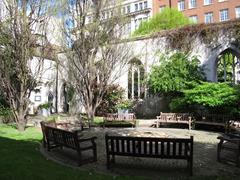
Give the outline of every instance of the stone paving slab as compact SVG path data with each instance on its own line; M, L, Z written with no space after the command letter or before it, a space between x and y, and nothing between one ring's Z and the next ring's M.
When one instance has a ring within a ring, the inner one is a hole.
M111 170L106 170L106 162L105 143L104 136L106 132L112 132L112 133L124 131L144 131L159 132L167 134L171 136L179 138L188 137L193 134L194 138L194 159L193 170L194 176L227 176L240 177L240 169L231 164L226 164L217 162L216 158L217 154L217 143L220 141L216 138L221 134L219 133L203 131L182 129L162 128L123 128L92 128L91 131L87 131L83 132L84 137L93 136L98 136L97 145L98 161L94 163L89 163L77 168L81 169L90 170L95 170L93 171L114 175L122 175L143 176L152 179L157 179L162 176L177 177L188 177L187 162L184 160L176 160L160 159L148 158L126 157L122 157L116 156L116 163ZM78 166L76 160L77 156L76 152L66 148L62 150L58 149L52 150L51 152L47 152L45 149L41 148L41 151L46 157L68 166L74 167ZM87 158L91 154L87 152L82 156Z

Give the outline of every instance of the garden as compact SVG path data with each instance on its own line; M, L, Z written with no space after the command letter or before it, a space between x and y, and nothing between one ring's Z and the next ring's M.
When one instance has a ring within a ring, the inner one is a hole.
M126 24L127 20L118 9L114 9L113 16L109 21L103 21L101 13L96 13L89 19L86 8L95 8L95 13L105 10L101 3L90 7L86 2L76 1L75 8L65 3L38 1L17 1L13 3L7 3L8 16L0 20L0 158L0 179L137 179L237 179L240 175L239 171L240 157L240 89L238 75L239 57L230 51L225 51L219 55L216 67L216 81L209 81L207 72L198 57L192 54L190 41L195 37L192 33L200 35L205 43L210 42L214 43L219 35L219 29L227 30L232 28L231 34L235 39L239 39L239 22L217 25L216 32L211 25L195 25L181 13L174 9L167 8L149 20L141 23L139 27L126 42L120 29ZM148 73L143 72L145 67L136 61L133 62L140 67L136 69L128 63L132 54L127 43L138 39L157 36L160 31L165 33L168 44L168 52L154 52L157 61L151 67ZM48 17L62 17L67 15L72 18L66 20L61 31L61 41L65 42L61 47L51 44L46 35L49 31ZM127 74L128 88L124 88L115 83L127 66L132 68ZM141 112L147 105L156 112L147 115ZM155 99L161 99L161 103L157 104ZM120 31L115 33L116 27ZM186 30L190 32L185 34Z

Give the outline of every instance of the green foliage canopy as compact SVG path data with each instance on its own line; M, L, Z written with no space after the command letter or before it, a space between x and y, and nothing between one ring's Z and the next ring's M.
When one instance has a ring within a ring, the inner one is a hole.
M188 106L201 106L209 110L221 111L222 112L227 109L227 110L229 114L229 110L234 110L237 106L240 99L240 94L239 87L234 87L226 83L220 83L202 82L202 83L191 89L185 90L183 92L183 97L179 97L171 101L170 108L173 110L177 110L180 108Z
M203 84L199 85L194 88L189 90L185 90L184 93L187 103L196 104L212 107L227 105L231 105L235 103L239 98L239 93L237 89L225 83L214 83L204 82Z
M181 91L180 92L190 87L199 82L199 81L204 79L204 74L202 69L199 65L200 61L195 57L191 57L188 55L182 54L184 53L177 52L177 53L170 55L161 55L160 58L160 64L156 65L153 66L150 74L150 78L149 81L150 87L154 92L155 93L168 93L172 92Z
M176 9L172 8L165 8L163 11L157 14L148 21L142 22L139 27L134 33L133 35L135 36L151 34L155 32L160 32L158 31L164 30L171 29L188 25L193 23L181 12Z

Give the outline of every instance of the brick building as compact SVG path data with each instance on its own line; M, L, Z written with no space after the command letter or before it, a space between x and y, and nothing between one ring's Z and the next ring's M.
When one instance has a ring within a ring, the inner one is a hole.
M240 18L240 0L153 0L153 14L155 14L159 12L164 8L168 6L169 7L175 8L182 12L191 19L195 22L200 23L208 23L225 21L237 18Z

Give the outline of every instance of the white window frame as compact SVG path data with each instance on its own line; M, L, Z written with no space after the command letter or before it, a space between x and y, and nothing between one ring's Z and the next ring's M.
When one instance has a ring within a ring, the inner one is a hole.
M143 10L143 3L141 1L139 4L139 10Z
M193 16L189 16L189 19L194 23L198 23L198 16L196 15L191 15Z
M221 22L230 20L229 19L229 10L227 9L223 9L219 11L219 21Z
M204 0L204 5L209 5L213 4L213 0Z
M189 9L196 8L197 6L197 0L189 0Z
M235 6L235 10L236 18L240 18L240 6L236 7Z
M131 6L129 5L127 5L127 13L131 13Z
M135 11L138 11L139 10L138 3L135 3L134 8L135 6Z
M204 22L207 24L209 23L213 23L214 22L213 12L208 12L204 14ZM210 21L208 19L209 19L209 17L212 17L210 19L212 19ZM210 16L210 15L212 15Z
M143 3L144 5L144 9L147 9L148 7L148 1L144 1Z
M178 10L181 11L185 10L185 0L179 0L178 3Z
M162 12L166 7L166 5L163 5L159 7L159 12Z

